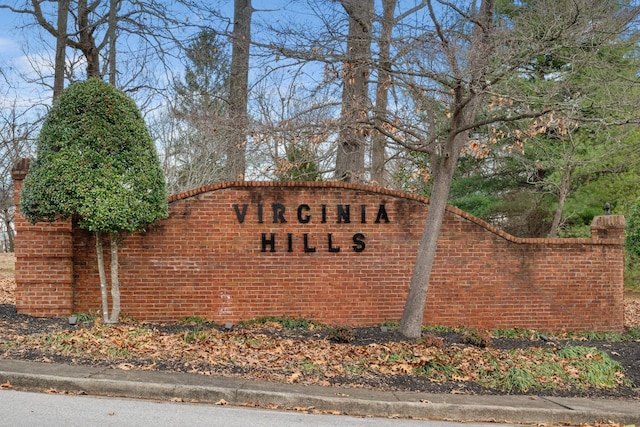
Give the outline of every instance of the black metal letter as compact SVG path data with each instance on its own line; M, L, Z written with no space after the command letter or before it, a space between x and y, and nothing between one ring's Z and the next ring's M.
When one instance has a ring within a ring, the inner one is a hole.
M385 223L390 223L386 209L384 204L380 204L378 212L376 218L375 223L380 223L381 220L384 220Z
M286 209L284 205L279 203L275 203L271 206L273 207L273 223L286 223L286 220L284 216L285 210Z
M350 223L350 205L340 205L342 204L338 205L337 206L338 223Z
M243 203L243 207L241 212L239 209L239 205L237 204L233 204L233 207L235 211L238 220L241 225L244 221L246 214L248 205Z
M303 235L304 243L304 252L310 253L312 252L316 252L316 248L314 247L309 247L308 237L308 233L304 233Z
M266 252L266 248L268 244L270 247L270 252L275 252L275 233L271 233L270 235L270 239L266 239L266 233L262 233L261 241L262 243L262 247L261 252Z
M354 234L353 239L354 245L352 246L354 251L357 252L363 252L366 246L364 240L365 240L365 236L361 233L358 233Z
M328 252L333 253L341 252L340 251L340 247L333 247L332 242L332 233L328 233Z
M306 214L308 215L302 216L303 209L305 211L309 211L310 207L306 204L302 204L298 206L297 214L298 222L301 223L308 223L310 220L310 215Z
M258 204L257 206L258 212L258 223L262 224L263 222L263 206L262 204Z

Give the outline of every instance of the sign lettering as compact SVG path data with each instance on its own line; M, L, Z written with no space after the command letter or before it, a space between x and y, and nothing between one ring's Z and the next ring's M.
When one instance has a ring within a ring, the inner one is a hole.
M255 220L259 224L263 224L265 219L265 212L273 224L288 224L288 218L300 224L319 223L352 224L353 219L355 223L366 224L368 219L367 205L363 204L352 207L350 204L338 204L331 206L324 204L314 207L305 203L300 204L292 210L294 214L288 211L286 206L281 203L274 203L267 205L260 203L254 205L244 204L232 204L238 223L243 224L247 221ZM305 232L299 233L287 233L285 238L274 232L266 233L261 233L260 242L260 252L275 252L280 251L293 252L297 250L301 250L306 253L314 253L320 251L325 251L331 253L339 253L345 249L358 253L366 250L366 236L362 233L355 233L349 242L340 241L330 232L318 235ZM390 220L385 204L378 204L374 224L389 224Z

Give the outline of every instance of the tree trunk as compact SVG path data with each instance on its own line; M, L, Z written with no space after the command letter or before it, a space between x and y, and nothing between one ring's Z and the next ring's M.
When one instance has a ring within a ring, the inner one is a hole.
M118 269L119 263L118 258L119 240L117 235L111 232L111 285L112 307L112 311L109 319L109 323L118 323L121 308L120 307L120 299L119 276Z
M451 155L432 161L434 172L434 184L429 204L426 222L423 230L416 260L412 274L410 288L399 329L400 333L409 338L417 338L421 336L421 331L429 281L437 249L437 244L445 213L451 184L457 161L457 155Z
M7 237L8 241L7 246L5 250L13 253L15 249L15 237L13 228L11 218L9 214L8 209L5 209L4 215L5 221L5 226L7 233Z
M100 282L101 294L102 307L103 321L105 323L109 323L109 310L108 299L107 282L104 261L103 248L102 237L102 233L96 231L95 235L96 239L96 252Z
M109 83L116 87L116 45L117 23L117 18L116 13L119 0L110 0L109 14L108 19L108 27L109 49Z
M244 180L246 166L246 136L248 129L248 115L247 111L248 93L249 52L251 36L251 19L253 10L251 0L234 0L234 21L232 55L229 83L230 87L229 100L229 129L226 146L226 174L228 180Z
M393 21L397 0L383 0L383 13L381 34L379 44L379 52L378 80L376 91L375 118L375 127L378 128L383 125L387 111L388 98L388 94L390 83L390 75L389 71L391 67L390 52L391 36L391 32L393 28ZM386 186L384 174L385 168L385 163L386 137L380 132L374 129L372 140L372 152L371 177L372 181L382 187Z
M370 71L371 57L371 31L373 15L373 0L356 1L352 0L342 0L341 3L349 16L349 32L347 38L347 51L343 67L343 82L341 122L337 149L335 179L339 181L352 182L362 181L364 177L364 165L366 134L365 124L368 118L369 101L367 88Z
M452 69L457 70L460 74L456 84L450 87L452 96L450 110L452 112L451 125L443 145L437 145L429 152L433 179L433 187L427 216L413 272L408 296L399 329L400 333L409 338L420 338L429 282L437 248L437 243L444 217L449 193L458 158L463 148L467 143L469 134L483 101L486 83L484 75L492 46L487 33L492 27L494 0L483 0L476 18L477 23L473 31L473 38L467 55L466 72L461 68L456 55L450 55L449 59L452 63ZM462 74L469 74L470 82L466 84ZM449 43L444 34L440 33L444 43Z
M69 0L59 0L58 3L57 29L56 44L56 48L54 68L54 74L53 97L54 100L63 92L64 88L65 75L66 57L67 29L68 14L69 4Z
M571 165L568 170L562 176L559 190L558 199L558 205L555 211L554 217L552 223L548 236L554 238L558 236L563 210L566 200L566 198L570 190L571 185L572 169Z
M100 62L99 51L96 45L94 35L93 36L94 28L89 25L89 15L91 12L87 6L87 0L78 0L78 21L79 43L80 48L87 62L87 78L94 77L101 78L99 62Z

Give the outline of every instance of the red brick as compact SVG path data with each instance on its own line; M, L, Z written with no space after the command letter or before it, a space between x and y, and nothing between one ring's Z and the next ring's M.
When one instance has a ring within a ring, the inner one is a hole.
M221 183L170 197L170 217L140 233L128 237L122 244L120 254L120 275L123 313L145 321L169 321L195 315L219 322L235 322L264 315L285 315L310 318L332 324L370 325L401 318L419 241L428 208L428 200L413 195L352 184L330 183L246 183ZM458 209L449 207L446 213L424 313L425 323L482 328L527 328L545 330L623 330L623 307L624 219L619 217L596 217L591 239L526 239L513 237ZM16 213L16 256L17 306L20 313L44 316L65 316L72 312L95 312L101 305L93 234L83 231L70 221L29 225ZM276 252L261 252L261 233L275 233ZM351 224L338 224L336 205L351 206ZM272 203L284 204L286 223L273 223ZM309 223L297 222L298 205L309 204ZM390 222L378 224L374 222L379 206L384 203ZM364 234L365 251L353 252L355 233ZM243 223L239 223L233 204L248 206ZM305 232L315 252L303 253ZM341 247L338 253L330 253L327 234L332 233L332 247ZM360 223L360 205L366 205L366 223ZM293 252L287 252L287 233L292 233ZM263 204L263 224L258 223L258 203ZM321 205L326 204L326 223L321 223ZM22 184L19 178L16 182L16 206Z

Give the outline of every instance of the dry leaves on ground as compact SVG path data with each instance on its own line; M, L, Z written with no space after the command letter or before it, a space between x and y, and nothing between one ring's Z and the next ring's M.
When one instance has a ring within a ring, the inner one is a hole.
M624 323L626 328L640 328L640 299L635 299L626 298L624 305L624 314L625 318Z
M15 279L11 278L5 278L0 280L0 304L15 304L15 292L16 286Z
M567 358L566 349L534 347L519 349L482 348L455 344L447 347L430 346L422 342L386 342L357 345L336 343L326 339L298 339L275 336L258 327L245 327L230 331L207 328L176 332L166 332L142 325L117 325L105 326L99 324L61 332L18 337L12 344L12 353L19 349L40 350L45 354L56 354L71 358L87 358L108 363L123 369L156 369L158 365L171 366L180 370L205 374L216 374L246 375L263 380L292 383L330 385L333 378L344 377L360 378L417 375L436 383L445 381L484 383L491 388L504 388L507 384L489 382L494 378L534 371L537 366L552 364L554 370L536 373L535 383L546 388L566 389L584 383L582 366L576 365L576 360L599 360L606 356L596 349L587 348ZM608 382L595 386L608 388L620 386L625 379L621 369L614 367Z

